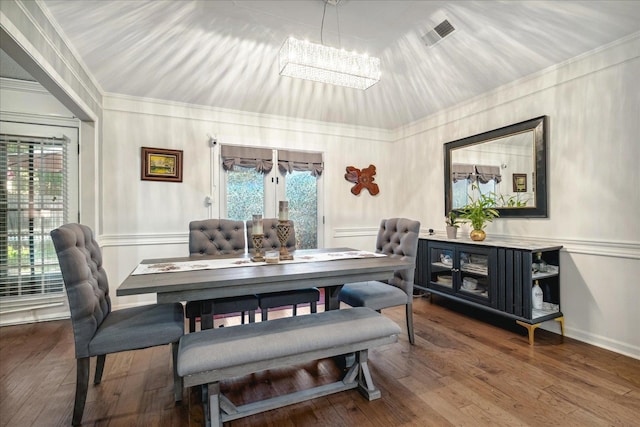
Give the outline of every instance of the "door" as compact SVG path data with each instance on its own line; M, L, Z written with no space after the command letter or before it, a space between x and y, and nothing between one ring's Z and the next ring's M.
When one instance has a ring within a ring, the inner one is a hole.
M295 225L297 248L302 249L323 247L322 224L321 187L322 157L321 153L310 153L285 150L230 146L221 146L221 188L220 195L221 217L245 221L251 219L253 215L260 214L267 218L278 218L278 201L285 200L289 201L289 218Z

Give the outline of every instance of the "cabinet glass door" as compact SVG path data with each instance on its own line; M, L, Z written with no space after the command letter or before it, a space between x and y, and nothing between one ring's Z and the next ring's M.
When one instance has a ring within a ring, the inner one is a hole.
M453 280L453 271L454 267L455 251L453 247L445 246L431 246L429 253L430 270L431 274L429 287L437 289L447 292L452 293L454 292Z
M460 264L459 271L460 274L458 292L465 296L477 300L483 300L488 302L491 291L491 284L489 278L489 254L467 249L459 251L459 260Z

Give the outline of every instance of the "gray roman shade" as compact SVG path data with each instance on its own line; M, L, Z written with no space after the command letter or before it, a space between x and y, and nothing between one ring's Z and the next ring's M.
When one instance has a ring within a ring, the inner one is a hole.
M312 176L316 177L321 175L323 170L322 155L321 153L315 153L294 151L278 150L278 165L279 169L283 174L290 173L294 171L310 171Z
M494 180L496 184L501 182L500 166L490 166L478 165L475 166L476 172L476 176L479 183L485 184L492 180Z
M471 180L473 183L475 180L475 166L470 164L452 164L451 170L452 180L454 183L460 180Z
M251 168L255 168L259 173L268 174L273 167L272 154L272 150L252 147L245 147L222 145L221 148L221 155L223 163L223 169L226 171L231 171L236 166Z

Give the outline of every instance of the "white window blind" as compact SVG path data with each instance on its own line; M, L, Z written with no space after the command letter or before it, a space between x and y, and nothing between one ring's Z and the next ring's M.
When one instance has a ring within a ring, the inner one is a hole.
M64 295L64 286L56 254L49 232L64 223L68 206L67 140L63 138L42 138L0 134L0 240L0 312L4 313L45 307L49 305L59 305Z

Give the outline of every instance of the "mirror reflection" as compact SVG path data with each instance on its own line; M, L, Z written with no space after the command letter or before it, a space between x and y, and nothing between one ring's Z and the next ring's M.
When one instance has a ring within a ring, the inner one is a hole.
M534 145L533 130L521 133L510 135L506 137L452 150L451 157L452 179L452 209L458 209L466 205L470 196L475 200L479 192L483 194L492 193L496 194L497 207L535 207L535 198L533 182L535 176L534 163Z
M464 207L471 199L476 200L480 194L493 194L501 216L546 216L546 143L544 127L545 116L445 144L445 214L450 211Z

